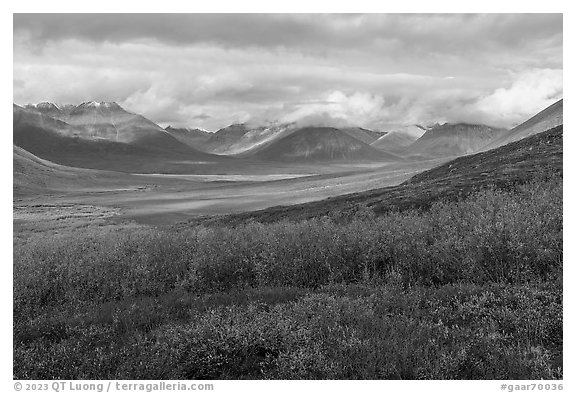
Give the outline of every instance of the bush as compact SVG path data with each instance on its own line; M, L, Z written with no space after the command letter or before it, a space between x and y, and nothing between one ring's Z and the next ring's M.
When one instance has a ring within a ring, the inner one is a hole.
M562 179L553 179L526 184L508 192L486 189L458 202L439 202L426 211L397 212L378 217L363 213L344 222L326 218L268 224L249 223L233 228L196 227L183 231L144 229L21 240L14 247L14 374L19 379L186 378L364 378L425 379L467 378L518 379L561 378L562 314Z
M269 304L254 299L248 303L213 307L178 321L169 319L150 329L133 329L129 332L118 332L113 321L69 326L67 335L56 340L41 338L17 345L15 351L15 371L17 378L114 379L376 379L561 379L561 350L562 340L560 291L551 287L505 285L485 286L463 285L437 288L415 287L409 290L388 287L354 286L329 286L287 302ZM137 319L138 314L125 314L124 319ZM537 315L538 319L531 324L525 318Z

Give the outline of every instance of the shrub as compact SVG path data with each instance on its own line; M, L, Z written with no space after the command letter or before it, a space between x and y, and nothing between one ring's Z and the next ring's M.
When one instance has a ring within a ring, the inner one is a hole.
M17 378L51 379L186 378L269 378L518 379L561 378L562 355L562 179L551 179L527 184L508 191L486 189L458 202L439 202L426 211L394 212L378 217L367 213L337 221L331 218L213 228L197 227L182 231L142 229L19 240L14 246L14 373Z

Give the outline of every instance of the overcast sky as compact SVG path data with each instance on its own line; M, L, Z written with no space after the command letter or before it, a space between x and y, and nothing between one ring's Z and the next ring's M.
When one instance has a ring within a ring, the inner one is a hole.
M296 14L14 14L14 103L21 104L41 102L78 103L85 101L116 101L128 110L139 113L162 125L198 127L214 130L236 122L264 123L268 121L352 124L377 129L385 129L398 124L467 121L509 127L518 123L562 97L562 23L562 14L418 15L414 14L324 15Z

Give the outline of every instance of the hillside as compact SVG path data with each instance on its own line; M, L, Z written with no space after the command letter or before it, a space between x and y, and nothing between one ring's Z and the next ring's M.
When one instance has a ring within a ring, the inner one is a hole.
M398 161L399 157L379 151L339 129L327 127L305 127L275 141L256 153L254 157L264 160L273 161L298 162L349 161Z
M125 176L117 173L63 166L40 158L25 150L17 146L13 146L13 196L18 197L28 195L37 195L40 193L68 191L72 188L77 189L82 189L83 187L106 186L110 186L111 181L117 180L121 184L126 180Z
M389 211L417 208L427 208L433 203L440 200L455 200L485 187L508 188L515 184L524 183L544 173L545 175L556 174L562 177L563 139L563 127L559 126L547 131L487 152L461 157L415 176L400 185L358 193L339 196L320 201L290 206L279 206L259 211L218 217L208 217L195 220L191 223L206 222L234 225L251 220L262 222L273 222L285 219L300 220L334 214L346 216L365 208L369 209L379 214Z
M432 128L426 132L402 153L406 156L439 157L453 157L467 154L471 154L478 151L489 143L502 135L506 131L503 129L490 127L485 125L460 123L456 124L447 123Z
M17 146L13 146L13 195L18 196L28 194L33 194L40 190L44 190L48 188L48 184L57 179L71 180L73 181L77 179L80 172L76 172L71 168L66 168L39 158Z
M484 151L489 150L521 139L531 135L545 131L549 129L563 124L563 98L557 102L546 108L523 123L515 127L487 145L481 149Z

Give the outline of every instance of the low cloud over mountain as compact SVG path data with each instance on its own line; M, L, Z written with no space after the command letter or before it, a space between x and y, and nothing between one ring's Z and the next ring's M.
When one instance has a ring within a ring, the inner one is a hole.
M348 124L376 129L392 124L424 124L432 121L481 123L511 128L540 108L551 104L562 97L562 14L416 15L265 15L163 15L129 14L107 15L15 14L14 19L14 102L21 104L44 101L71 103L87 100L115 101L164 126L199 127L213 131L234 123L264 123L272 119L318 126L316 119L332 119L329 125L340 126Z

